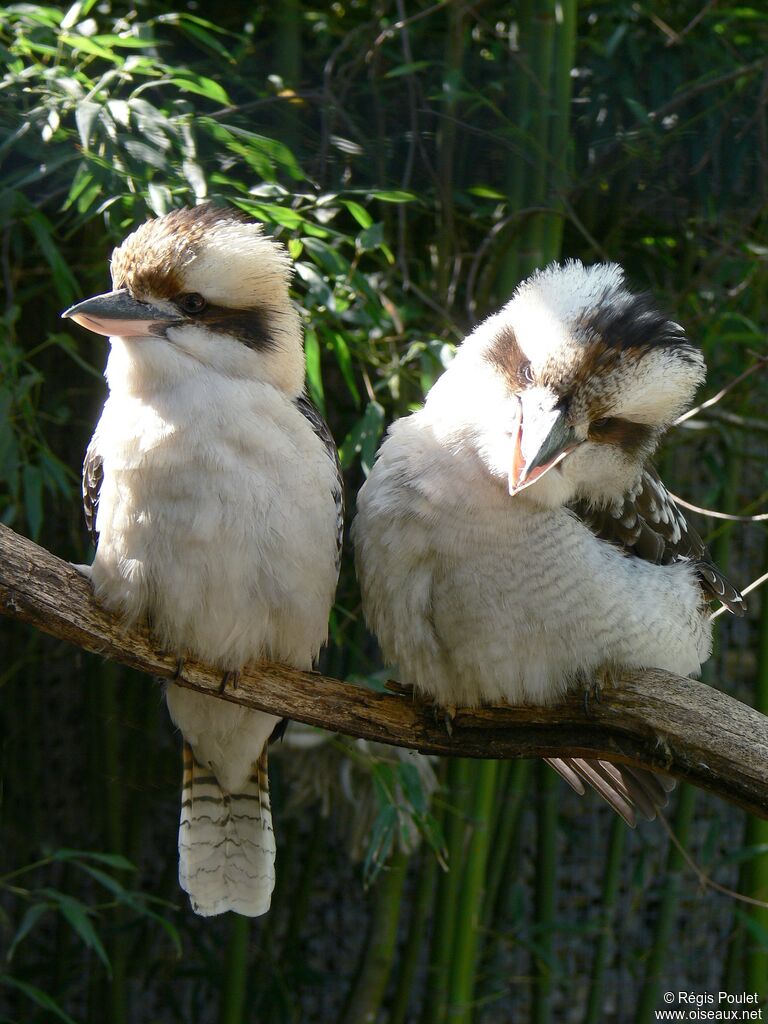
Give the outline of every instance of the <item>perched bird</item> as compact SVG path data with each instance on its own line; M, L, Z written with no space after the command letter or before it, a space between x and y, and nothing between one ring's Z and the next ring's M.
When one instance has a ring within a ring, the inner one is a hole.
M682 675L697 674L712 649L707 600L717 598L738 614L744 610L742 598L720 573L648 461L665 430L690 403L705 374L704 358L678 325L657 310L648 296L630 293L618 264L585 265L572 261L548 267L523 283L503 309L480 324L460 347L453 362L431 390L421 410L393 424L360 495L353 533L365 614L388 662L399 666L401 679L445 707L485 703L552 704L569 689L611 679L616 669L654 667ZM550 762L580 793L587 780L633 825L636 810L651 818L669 786L650 773L596 761L551 758Z
M208 204L176 211L143 224L113 252L113 291L78 303L62 315L111 339L106 373L110 392L86 455L83 472L85 516L98 546L90 574L96 599L128 624L147 622L158 645L180 658L195 657L222 671L223 682L235 681L242 667L262 659L310 670L324 641L338 574L343 513L342 483L335 446L325 423L303 393L305 370L300 319L289 298L291 262L283 247L238 213ZM274 883L274 846L267 777L267 744L280 719L170 683L166 692L170 714L184 736L184 770L179 846L179 879L197 913L207 916L230 910L252 917L267 912Z

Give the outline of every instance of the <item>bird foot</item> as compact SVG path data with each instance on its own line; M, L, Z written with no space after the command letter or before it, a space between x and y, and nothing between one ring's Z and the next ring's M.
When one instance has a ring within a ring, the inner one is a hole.
M91 581L92 577L92 565L72 563L70 562L70 566L86 579Z
M185 660L183 657L178 657L175 670L173 678L175 682L183 678L183 671Z
M236 690L239 684L240 674L241 674L239 670L235 670L233 671L225 671L222 675L221 681L219 687L219 693L224 693L228 685L231 685L232 690Z
M450 738L453 736L453 725L458 712L458 706L451 704L434 704L433 708L435 720L438 724L442 722Z
M596 669L592 677L584 680L584 710L586 715L590 715L590 702L594 704L601 704L603 691L612 688L616 681L616 673L613 667L608 665L603 665Z

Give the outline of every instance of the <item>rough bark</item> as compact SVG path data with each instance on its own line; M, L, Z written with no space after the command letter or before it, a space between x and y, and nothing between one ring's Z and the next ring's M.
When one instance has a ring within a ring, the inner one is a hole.
M448 731L442 714L400 687L383 693L343 681L274 664L255 665L242 673L236 687L220 692L221 673L187 659L179 684L243 705L346 734L435 754L484 758L556 756L599 757L662 771L707 789L761 817L768 818L768 718L726 694L700 682L654 670L622 674L618 684L586 710L578 693L560 705L545 708L500 706L458 710ZM0 525L0 613L29 624L57 638L156 677L172 678L177 670L176 656L155 650L146 631L129 631L94 602L88 582L65 562L7 528Z

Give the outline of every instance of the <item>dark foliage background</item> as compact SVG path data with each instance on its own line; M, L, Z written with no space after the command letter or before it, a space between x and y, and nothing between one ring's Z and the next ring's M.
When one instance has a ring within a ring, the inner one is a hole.
M658 295L704 347L711 373L705 395L716 394L765 353L768 16L763 8L700 0L647 4L604 0L356 2L255 4L83 3L72 6L10 5L0 11L0 265L5 291L0 337L0 514L4 522L75 562L89 557L77 499L79 463L103 396L104 345L57 319L62 308L108 286L106 258L112 245L145 217L209 195L249 210L287 243L297 262L295 296L304 311L309 390L328 418L340 447L351 505L388 421L417 404L468 327L500 304L529 270L561 255L621 261L634 284ZM687 857L718 882L768 900L768 826L683 786L669 818L685 856L659 823L630 833L592 798L578 802L542 769L526 764L436 764L294 729L272 761L279 857L274 909L264 920L197 919L175 884L180 747L155 687L147 679L2 622L3 803L0 1019L19 1022L345 1022L652 1021L666 991L768 993L768 914L701 885ZM767 422L765 377L759 371L680 428L660 456L675 491L701 506L750 518L766 507ZM755 592L747 621L721 623L709 680L768 710L768 602ZM380 686L384 673L363 623L348 549L325 666L330 673ZM761 573L768 551L764 522L694 517L723 565L742 586Z

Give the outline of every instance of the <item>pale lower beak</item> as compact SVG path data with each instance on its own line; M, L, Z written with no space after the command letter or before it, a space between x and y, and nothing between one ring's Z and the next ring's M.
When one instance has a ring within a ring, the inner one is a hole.
M567 421L565 412L557 407L546 409L536 400L524 395L520 399L520 407L515 430L512 464L509 476L509 494L513 495L530 486L565 459L580 442Z
M127 337L149 337L162 334L169 325L181 322L183 318L179 315L171 314L157 307L133 298L126 289L119 289L114 291L98 295L85 300L69 308L61 314L62 318L70 318L80 325L96 333L108 336Z

